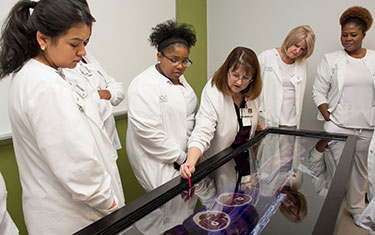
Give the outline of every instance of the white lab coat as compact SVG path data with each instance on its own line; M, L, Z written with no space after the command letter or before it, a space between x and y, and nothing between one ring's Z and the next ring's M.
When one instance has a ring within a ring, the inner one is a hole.
M93 94L88 92L86 98L59 75L56 70L33 59L29 59L20 71L13 75L10 87L9 100L9 111L13 136L13 141L23 192L23 208L28 234L70 234L90 224L124 205L124 198L119 174L116 162L116 151L103 128L103 124L94 99L89 97ZM115 200L117 205L113 209L109 209Z
M327 103L328 105L328 110L331 114L335 109L341 97L343 91L345 79L346 69L346 64L349 56L346 51L342 50L337 51L325 54L317 69L317 75L313 87L313 99L317 107L322 104ZM375 51L367 49L367 59L363 60L370 71L372 75L373 79L375 79ZM325 120L319 111L318 116L318 120ZM373 84L375 85L375 81Z
M261 53L258 57L262 73L263 87L261 95L260 108L260 115L263 120L265 125L268 126L279 127L280 123L280 119L283 97L282 75L278 63L279 54L276 49L270 49ZM295 88L295 98L297 122L297 128L299 128L301 120L304 95L307 78L307 61L305 60L295 62L295 72L294 72L297 82L294 84Z
M227 95L218 90L216 86L211 84L211 78L206 84L202 92L200 107L196 119L196 125L189 140L188 148L197 147L203 154L201 161L212 156L229 147L232 145L239 130L239 126L232 96ZM259 111L257 99L247 101L247 107L253 109L253 115L251 118L251 125L250 138L254 136L258 122L258 113Z
M117 82L114 78L107 74L98 61L88 52L84 58L87 63L80 62L74 69L63 69L66 76L69 80L71 78L82 82L88 85L94 92L98 90L108 90L111 94L110 100L100 99L99 95L93 95L94 98L97 99L100 114L104 124L104 127L108 134L113 144L116 149L121 149L121 145L119 137L116 129L114 116L113 115L113 106L116 106L122 102L125 96L121 82Z
M197 98L193 90L182 75L179 79L183 86L175 85L167 78L158 72L153 65L134 78L128 89L128 124L126 145L129 161L136 177L144 189L149 191L179 175L179 173L174 167L174 163L182 164L186 160L187 145L187 141L194 126L196 112L198 103ZM191 112L187 113L187 107L192 107ZM189 97L185 100L185 96Z
M6 204L7 193L5 183L1 173L0 174L0 234L3 235L14 235L19 234L19 232L15 224L11 218L6 208Z

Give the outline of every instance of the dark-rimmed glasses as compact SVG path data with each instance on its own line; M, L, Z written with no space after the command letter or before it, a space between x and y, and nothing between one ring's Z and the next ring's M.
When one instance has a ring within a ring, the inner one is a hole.
M188 67L193 63L189 58L182 61L177 60L169 57L167 56L162 52L161 51L161 55L168 59L174 66L176 66L180 64L185 67Z

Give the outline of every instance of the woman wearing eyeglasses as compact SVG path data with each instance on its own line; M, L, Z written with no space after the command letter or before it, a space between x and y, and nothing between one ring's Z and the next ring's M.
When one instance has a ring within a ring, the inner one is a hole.
M223 150L233 145L239 144L253 136L257 129L266 129L258 122L258 104L257 99L261 92L262 86L262 82L260 76L260 68L256 54L251 49L243 47L236 47L228 56L225 62L215 73L213 77L206 85L203 90L200 107L196 119L196 125L190 138L188 144L189 147L187 160L180 168L180 175L185 178L190 177L195 170L195 165L204 152L205 157L210 157ZM218 189L219 184L216 182Z
M127 141L126 145L129 161L136 177L146 191L150 191L177 176L179 172L174 168L175 164L181 165L186 159L187 141L194 126L198 102L195 93L182 74L192 63L189 58L189 48L195 45L196 39L192 26L185 24L179 24L170 20L164 23L159 24L153 29L149 39L152 46L157 47L157 64L151 66L133 79L128 90L128 120Z
M303 101L306 84L307 70L307 64L306 59L313 53L315 40L315 36L311 28L306 25L302 25L295 28L290 31L284 41L281 47L267 50L263 52L259 55L259 61L262 73L263 89L261 96L260 116L263 124L267 126L294 128L299 128L301 119Z

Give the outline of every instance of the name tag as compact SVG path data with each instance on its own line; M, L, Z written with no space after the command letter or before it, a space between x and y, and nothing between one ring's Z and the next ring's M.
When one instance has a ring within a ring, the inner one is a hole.
M242 118L242 122L243 126L251 126L251 118L249 117L245 117L247 118Z
M250 126L251 124L251 118L253 117L253 113L252 108L241 108L240 111L240 117L242 120L243 127L244 126Z
M301 82L301 80L302 80L300 76L296 75L293 75L290 79L291 83L294 85L295 85Z
M81 64L80 65L79 69L82 75L86 77L91 77L93 75L92 72L92 67L91 69L89 65L84 65L83 63Z
M83 98L85 98L87 95L86 91L78 84L74 84L76 85L72 85L74 91Z

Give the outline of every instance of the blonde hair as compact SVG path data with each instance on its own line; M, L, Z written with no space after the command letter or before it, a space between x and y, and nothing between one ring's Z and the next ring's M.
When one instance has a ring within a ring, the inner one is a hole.
M302 222L305 217L306 217L307 213L307 204L306 197L300 192L294 190L290 187L288 186L284 186L284 187L281 191L281 193L284 193L290 196L292 196L296 199L297 203L296 208L297 206L297 214L295 214L287 207L282 203L279 208L280 212L290 221L296 223Z
M281 49L283 53L287 54L287 49L292 46L301 41L304 40L306 41L306 50L296 59L299 60L306 59L312 55L314 49L315 41L315 35L310 26L306 25L302 25L296 27L290 31L284 40L283 45L282 43Z
M249 84L248 87L243 90L243 95L251 100L256 99L260 95L262 88L262 84L260 66L256 55L254 51L248 48L244 47L235 47L231 52L224 63L215 73L212 79L211 84L216 86L218 90L228 95L232 95L231 89L228 85L228 73L230 70L234 71L240 67L241 67L245 70L247 74L252 74L252 80Z

